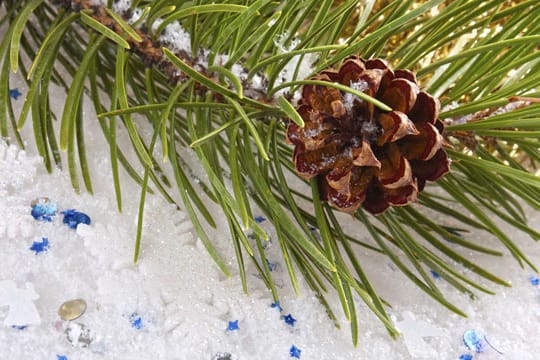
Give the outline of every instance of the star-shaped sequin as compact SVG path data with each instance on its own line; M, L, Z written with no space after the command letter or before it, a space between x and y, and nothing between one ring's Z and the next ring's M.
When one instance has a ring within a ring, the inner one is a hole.
M280 302L279 300L271 304L272 309L273 308L277 308L279 312L282 312L283 310L281 306L280 307Z
M44 252L48 250L49 248L49 243L48 238L42 238L42 240L40 241L34 241L31 247L30 246L30 250L35 251L36 255L42 252Z
M23 95L21 94L17 87L13 89L9 89L9 96L15 100L17 100L19 96Z
M143 328L143 323L142 318L139 314L135 312L136 313L132 313L129 318L131 326L135 329L139 330Z
M78 225L82 223L88 225L90 225L91 221L90 217L84 213L76 211L73 209L69 209L62 212L64 216L63 221L63 223L67 225L72 229L76 229Z
M228 324L227 331L235 331L239 330L238 324L238 320L234 320L236 321L229 321Z
M298 358L299 359L301 355L301 351L303 351L294 345L292 345L289 351L290 357Z
M291 326L294 326L296 321L298 321L290 314L283 316L283 321L284 319L285 323Z

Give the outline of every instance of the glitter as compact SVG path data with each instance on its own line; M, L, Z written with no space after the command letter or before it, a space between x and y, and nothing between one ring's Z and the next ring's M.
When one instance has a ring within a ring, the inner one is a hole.
M264 216L256 216L254 219L256 223L261 223L267 220L266 219Z
M18 330L20 330L21 331L26 329L27 327L27 325L21 325L23 326L16 325L12 325L12 328Z
M294 326L296 321L298 321L290 314L283 316L283 321L284 319L285 323L291 326Z
M64 355L55 355L57 356L57 360L68 360L68 358Z
M473 330L469 330L464 333L463 338L465 344L469 349L473 350L478 353L485 351L486 347L486 343L484 339L477 332Z
M273 308L277 308L279 311L280 312L284 311L283 310L281 306L280 305L280 301L277 301L271 304L272 309Z
M57 212L57 204L46 197L41 197L43 198L38 198L31 202L31 214L36 220L41 221L46 221L51 222L53 218Z
M228 324L227 331L234 331L239 330L238 324L238 320L234 320L236 321L229 321Z
M430 270L430 272L432 275L434 279L439 279L441 277L439 273L433 270Z
M473 358L473 356L469 354L462 354L459 358L459 360L472 360Z
M92 222L89 216L81 212L78 212L73 209L69 209L62 212L64 216L63 221L63 223L68 225L71 229L76 229L79 224L82 223L88 225Z
M68 326L64 332L69 343L76 347L88 348L94 339L94 335L92 331L85 324L72 322L68 322Z
M17 100L19 96L23 95L21 94L17 87L13 89L9 89L9 96L15 100Z
M538 286L540 283L540 279L538 277L534 276L530 276L529 278L530 284L534 286Z
M220 353L216 353L212 358L212 360L232 360L232 356L230 353L226 352L218 352Z
M29 249L36 252L36 256L38 253L45 252L49 249L49 243L48 238L42 238L42 241L40 242L33 242L32 246Z
M301 355L301 349L300 349L294 345L292 345L289 351L290 357L298 358L299 359Z
M139 330L143 328L142 318L140 317L138 313L135 312L130 315L130 321L132 328Z

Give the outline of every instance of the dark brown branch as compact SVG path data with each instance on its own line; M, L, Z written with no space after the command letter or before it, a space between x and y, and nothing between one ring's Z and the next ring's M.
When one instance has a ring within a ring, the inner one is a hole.
M169 61L164 55L162 49L163 47L172 48L172 44L152 38L145 27L137 28L133 28L143 41L137 41L124 32L121 26L105 11L105 7L93 4L88 0L56 0L56 5L66 8L67 10L76 12L87 11L87 14L119 35L124 37L130 46L131 51L139 56L143 62L145 66L150 67L154 66L166 76L171 84L176 84L187 80L187 76ZM217 82L213 75L208 72L207 68L185 51L175 51L175 55L202 74L212 80ZM244 93L255 100L267 103L272 103L273 101L268 99L265 92L259 89L253 88L245 79L241 79L244 89ZM120 15L125 19L129 18L132 14L126 13Z

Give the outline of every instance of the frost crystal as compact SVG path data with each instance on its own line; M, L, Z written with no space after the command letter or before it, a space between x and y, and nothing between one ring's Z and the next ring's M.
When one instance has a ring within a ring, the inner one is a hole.
M374 138L378 135L379 129L377 125L373 122L368 121L364 121L362 125L362 133L368 136L368 138Z

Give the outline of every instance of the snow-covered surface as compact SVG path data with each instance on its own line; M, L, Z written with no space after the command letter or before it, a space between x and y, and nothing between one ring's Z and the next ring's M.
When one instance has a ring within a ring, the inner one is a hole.
M464 354L475 354L463 344L463 334L469 329L487 337L495 349L488 346L473 359L535 359L540 349L537 330L540 323L540 287L531 284L531 271L521 269L509 255L502 259L476 256L478 261L513 283L512 289L496 288L498 295L471 300L458 294L440 279L436 280L454 302L471 316L467 319L451 314L425 296L382 258L366 252L361 255L376 287L395 306L390 311L405 336L395 341L390 339L381 325L363 305L359 309L361 340L357 349L352 348L347 323L341 318L342 331L335 328L313 295L305 287L299 298L291 290L276 245L268 249L269 256L276 265L275 270L283 311L271 306L273 299L260 280L253 276L249 278L250 295L243 294L237 274L231 245L224 230L216 232L213 237L234 273L233 278L225 278L217 269L194 234L185 213L176 209L157 196L148 196L141 257L137 266L132 262L138 194L137 187L124 178L124 213L117 213L106 151L93 114L87 109L86 132L96 195L77 195L72 191L66 171L45 172L30 143L29 154L4 143L0 144L0 285L0 339L0 356L4 359L56 359L58 354L73 359L216 359L229 353L232 359L289 359L292 344L301 350L300 359L345 359L366 358L389 359L457 359ZM47 197L56 203L59 211L76 209L89 215L93 222L89 225L80 224L75 231L62 223L62 214L58 213L52 222L38 221L31 216L31 202L39 197ZM63 302L78 298L86 299L89 308L83 316L70 322L62 321L57 312ZM22 330L5 323L8 317L12 320L21 306L30 308L34 304L41 321ZM513 232L515 241L525 249L536 264L540 263L540 246L525 236ZM44 237L49 241L48 250L37 253L30 249L35 242L40 243ZM479 241L494 242L486 234L473 235ZM531 224L539 224L539 213L532 213ZM291 325L284 320L289 313L296 321ZM19 300L4 300L16 291ZM227 330L233 321L238 321L238 329ZM335 309L339 312L337 298L330 296Z
M405 336L393 341L378 320L362 305L358 307L360 341L356 350L351 344L348 325L341 315L337 297L331 293L328 298L339 317L341 331L334 326L313 294L303 285L299 298L291 291L277 243L268 248L267 255L273 264L282 310L271 306L273 299L252 267L248 267L250 294L242 292L232 245L218 209L212 206L219 228L210 235L233 273L231 278L224 277L213 263L195 234L185 213L176 209L157 196L147 197L141 254L138 265L132 262L139 189L123 174L124 212L117 212L107 151L94 112L85 106L85 131L95 195L76 195L71 188L67 172L58 170L49 175L44 169L32 143L31 124L27 124L23 132L29 143L27 153L0 142L0 359L139 359L290 359L293 344L302 359L458 359L471 355L474 360L504 359L534 360L540 352L538 333L540 322L540 287L529 280L534 274L528 269L521 269L511 257L496 258L465 252L466 256L513 283L513 288L497 287L478 280L498 292L496 296L482 295L475 301L458 293L441 279L435 279L449 299L468 314L470 318L462 318L446 310L422 293L382 256L359 249L359 258L381 295L394 306L388 310ZM56 203L59 211L74 209L88 214L92 220L90 225L81 224L74 230L63 224L60 212L49 222L35 220L31 214L31 201L45 196ZM57 311L63 302L83 298L89 307L81 317L70 322L61 320ZM540 244L503 225L535 264L540 265ZM470 329L493 345L479 344L480 354L464 346L463 335ZM40 320L24 328L17 328L17 318L29 321L21 307L36 310ZM502 248L492 237L478 231L469 239ZM540 215L530 211L532 224L539 229ZM57 111L62 99L54 96L53 108ZM12 83L25 93L22 81ZM119 143L125 147L128 139L119 136ZM269 224L263 221L260 225L270 231ZM347 227L360 229L357 224L349 223ZM187 154L186 161L196 162Z

